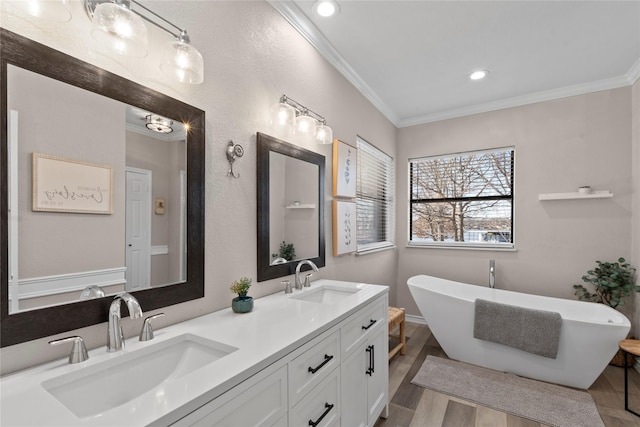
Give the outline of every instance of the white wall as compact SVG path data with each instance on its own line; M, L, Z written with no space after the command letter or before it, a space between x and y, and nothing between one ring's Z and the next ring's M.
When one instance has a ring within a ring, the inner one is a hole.
M152 29L150 33L152 54L144 59L123 59L89 55L88 50L90 20L86 16L81 2L73 1L71 5L73 19L66 23L51 23L20 15L3 1L0 25L8 29L193 105L206 111L206 243L205 298L165 308L166 316L156 321L157 328L228 307L233 296L228 289L229 283L242 276L256 277L256 131L268 132L268 110L283 93L324 115L337 138L354 143L357 133L395 157L395 127L380 113L267 3L244 1L155 1L146 3L156 12L187 28L192 41L205 57L205 80L202 85L190 86L167 81L158 69L160 41L168 41L167 35ZM331 146L306 146L326 156L326 217L327 265L317 276L392 285L396 281L395 251L388 251L361 257L332 258L331 229ZM1 349L0 356L2 360L1 374L49 360L65 357L68 349L48 346L48 340L72 334L84 336L89 348L104 346L106 341L106 323ZM245 147L245 155L234 163L234 171L241 173L240 179L227 178L228 163L224 154L229 139ZM281 291L279 278L253 285L250 294L258 297ZM141 324L128 318L123 321L126 336L137 336Z
M400 129L398 133L398 201L397 242L399 246L397 302L399 306L407 307L408 314L420 315L406 285L407 278L417 274L428 274L488 287L488 259L496 259L496 287L504 289L574 299L572 285L580 282L581 276L599 260L616 260L620 255L628 259L631 254L632 161L631 128L631 88L627 87ZM514 233L517 252L507 252L447 249L429 249L407 248L408 188L407 163L409 158L503 146L515 146L515 216ZM554 201L539 202L538 193L567 192L576 191L580 185L589 185L595 190L611 190L615 196L611 199Z

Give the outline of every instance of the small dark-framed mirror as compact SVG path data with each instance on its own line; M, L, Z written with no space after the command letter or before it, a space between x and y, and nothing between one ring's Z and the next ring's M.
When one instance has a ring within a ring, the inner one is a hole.
M257 218L258 239L257 246L257 281L263 281L293 274L299 261L306 259L310 260L319 267L325 267L325 217L324 213L325 195L325 156L262 133L257 133ZM302 270L311 268L306 264Z
M10 271L9 254L10 229L9 204L9 173L8 92L8 66L16 67L102 96L125 104L188 124L186 139L186 163L185 178L186 210L185 232L188 237L184 256L186 279L160 287L155 287L133 292L145 312L198 298L204 297L204 233L205 115L204 111L177 100L4 29L0 29L0 49L2 53L0 66L1 84L0 128L1 134L0 157L0 237L0 303L1 343L3 347L107 321L108 307L113 297L98 298L23 311L11 312L9 282ZM100 257L99 246L97 250L86 250L87 256ZM42 126L48 118L44 117L32 125Z

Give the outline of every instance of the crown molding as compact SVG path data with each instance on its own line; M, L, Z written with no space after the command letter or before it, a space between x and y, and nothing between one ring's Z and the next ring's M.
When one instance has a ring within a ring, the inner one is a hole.
M516 107L590 93L622 87L629 86L629 79L627 75L617 77L588 83L569 86L495 101L487 103L473 105L400 120L397 127L400 128L430 123L438 121Z
M627 78L630 85L634 85L633 84L640 79L640 58L633 64L627 73Z
M368 100L390 121L397 127L400 118L386 104L365 82L360 76L345 60L327 39L322 34L318 29L306 16L297 5L290 1L267 0L270 5L279 12L292 27L296 30L333 66Z

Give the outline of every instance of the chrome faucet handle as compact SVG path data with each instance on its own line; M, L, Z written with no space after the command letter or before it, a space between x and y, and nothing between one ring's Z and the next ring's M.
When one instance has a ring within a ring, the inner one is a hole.
M293 292L292 290L291 281L289 280L282 280L280 285L284 285L285 289L285 291L284 289L285 294L289 294Z
M159 313L145 318L139 337L139 341L148 341L154 339L154 333L153 329L151 325L151 320L165 315L165 313Z
M310 273L305 276L304 287L310 287L311 285L310 280L312 276L313 278L313 274Z
M74 364L86 361L89 357L87 350L82 337L78 336L72 336L63 338L50 341L49 342L50 345L57 345L68 342L73 342L72 349L69 358L69 363Z

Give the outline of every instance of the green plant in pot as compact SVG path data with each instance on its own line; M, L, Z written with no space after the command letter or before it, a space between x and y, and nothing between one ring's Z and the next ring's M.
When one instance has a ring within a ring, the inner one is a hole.
M233 282L229 289L233 292L239 295L232 300L232 310L237 313L246 313L252 311L254 303L253 298L246 295L250 287L253 280L247 277L243 277L238 280Z
M279 253L272 254L272 258L281 258L287 261L294 260L296 255L294 246L293 242L288 244L283 240L281 244L280 243Z
M594 289L593 293L586 288L582 284L573 285L576 294L580 300L606 304L614 308L622 307L625 303L624 298L629 296L634 292L640 292L640 286L636 286L634 282L634 274L636 270L627 263L624 258L619 258L617 262L612 263L608 262L596 261L597 265L595 269L587 271L587 274L582 276L582 281L591 285Z
M596 261L597 267L592 270L588 270L586 275L582 275L582 281L593 288L593 293L583 285L579 284L573 285L576 294L580 300L605 304L617 309L622 307L625 303L625 298L629 296L634 292L640 292L640 286L636 286L634 280L634 274L636 270L621 257L615 262L608 262ZM633 361L626 361L623 353L620 349L609 363L616 366L632 365Z

